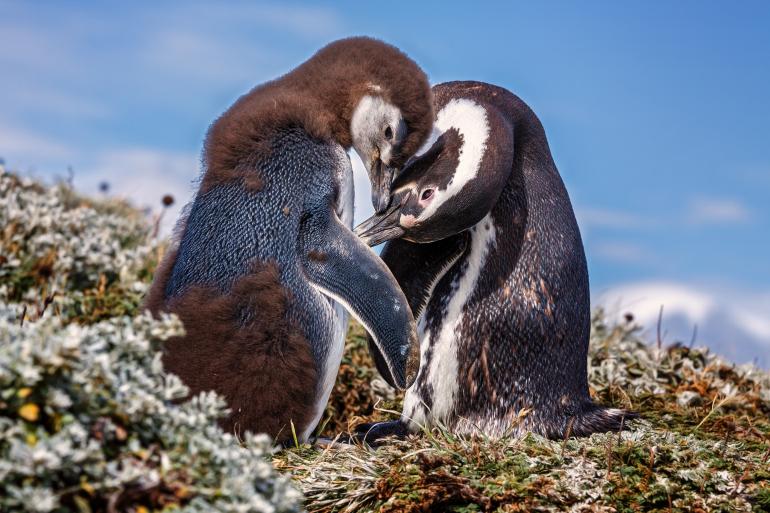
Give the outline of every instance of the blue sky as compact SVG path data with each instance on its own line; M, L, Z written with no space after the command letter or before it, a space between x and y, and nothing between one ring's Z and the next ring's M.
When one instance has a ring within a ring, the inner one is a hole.
M573 199L586 243L595 300L618 312L631 309L647 324L662 303L671 314L672 338L687 338L691 324L714 325L699 337L732 357L770 362L770 194L770 2L757 2L604 2L398 3L340 2L323 4L152 2L0 2L0 153L9 167L44 178L66 175L67 166L74 168L76 186L91 192L102 179L111 182L113 192L153 205L166 190L185 199L197 174L201 142L208 124L243 92L292 68L330 40L359 33L381 38L404 49L424 68L433 83L458 79L484 80L509 88L528 102L544 123L555 159ZM361 216L368 212L366 181L358 177Z

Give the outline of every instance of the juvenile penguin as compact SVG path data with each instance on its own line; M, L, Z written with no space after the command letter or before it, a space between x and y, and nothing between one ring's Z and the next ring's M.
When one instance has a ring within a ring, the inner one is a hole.
M204 146L204 170L200 186L186 216L178 223L176 239L160 267L144 305L153 313L170 312L180 316L187 334L167 341L162 361L167 370L178 375L193 393L212 390L224 396L231 413L221 422L227 431L267 432L279 442L308 439L321 417L339 368L348 319L345 310L361 321L374 339L373 346L395 385L403 388L412 382L417 371L419 352L414 321L405 297L385 265L351 232L353 199L352 170L346 151L352 144L367 166L375 188L374 202L388 200L392 169L402 165L428 137L433 118L430 88L425 75L412 60L392 46L370 38L352 38L331 43L284 77L259 86L237 100L209 129Z
M619 429L634 413L595 405L590 398L587 380L587 355L590 326L589 281L582 242L569 197L554 163L542 125L532 110L520 99L505 89L479 82L450 82L433 87L436 118L433 137L394 181L391 207L361 224L355 231L371 246L389 240L381 255L405 292L418 323L422 362L415 382L406 392L401 421L360 426L359 430L370 442L389 434L399 434L441 424L456 433L498 437L533 432L553 438ZM382 373L384 362L380 358L377 363Z

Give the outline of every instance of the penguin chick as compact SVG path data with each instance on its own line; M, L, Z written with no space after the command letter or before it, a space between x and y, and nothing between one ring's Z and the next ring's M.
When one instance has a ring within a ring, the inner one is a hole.
M479 82L450 82L433 87L437 115L433 137L393 182L393 200L388 210L362 223L355 231L371 246L389 240L381 255L405 292L418 322L422 359L416 382L407 390L401 421L362 426L359 430L369 440L415 430L420 426L444 425L456 433L498 437L531 431L553 438L619 429L636 413L597 405L590 399L587 378L587 356L590 328L589 282L583 246L569 198L551 155L543 128L535 114L523 101L505 89Z
M167 341L163 357L164 367L182 379L192 394L213 390L224 396L231 413L221 422L227 431L267 432L280 443L293 439L307 440L320 419L337 374L347 329L347 311L360 320L375 341L372 345L396 386L408 387L417 372L419 355L414 323L407 301L388 269L351 231L353 200L352 170L346 151L351 145L359 151L377 188L388 197L392 172L419 148L429 133L433 116L428 81L417 65L396 48L371 38L352 38L331 43L293 71L244 95L210 127L204 146L204 171L198 192L177 228L177 236L158 271L144 306L156 315L165 311L180 316L187 334Z

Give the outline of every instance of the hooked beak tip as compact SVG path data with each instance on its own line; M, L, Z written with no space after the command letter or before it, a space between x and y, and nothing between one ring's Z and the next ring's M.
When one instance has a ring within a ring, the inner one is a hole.
M396 222L392 221L393 214L382 216L375 215L355 228L354 232L363 242L369 246L375 246L390 240L398 238L405 234L405 230Z
M388 193L379 192L374 194L372 199L374 208L376 214L381 214L388 208L390 198Z
M376 213L381 214L385 211L390 203L391 197L391 186L396 170L388 166L378 158L372 164L370 170L370 177L372 184L372 203Z

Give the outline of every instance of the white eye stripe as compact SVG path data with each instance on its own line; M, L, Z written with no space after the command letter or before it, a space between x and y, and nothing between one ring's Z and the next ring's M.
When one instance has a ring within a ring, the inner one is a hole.
M477 175L486 148L486 144L489 134L489 125L485 109L473 101L466 99L453 99L438 113L434 127L434 132L441 134L452 128L456 129L461 137L462 143L459 149L458 163L452 178L444 190L435 190L432 202L419 216L420 222L433 215L442 204L461 191L463 187Z

